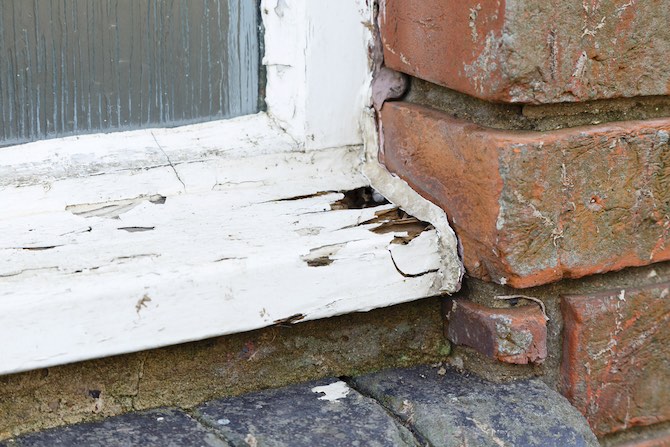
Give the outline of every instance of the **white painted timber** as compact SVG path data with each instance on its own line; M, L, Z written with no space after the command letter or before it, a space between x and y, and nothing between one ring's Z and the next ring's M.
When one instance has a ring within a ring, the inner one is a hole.
M305 320L370 309L432 295L439 291L439 246L425 242L435 238L435 230L428 229L404 246L391 243L395 238L408 235L403 231L373 232L381 223L365 223L394 205L382 204L362 209L331 209L345 191L368 185L360 170L361 148L356 146L313 152L273 152L240 158L226 158L225 150L212 157L166 163L167 155L162 161L149 140L137 133L135 138L157 157L154 166L132 167L135 161L118 160L84 175L74 158L62 153L57 173L51 180L21 175L23 186L0 189L1 208L13 210L0 219L0 333L0 373L9 373L258 328L299 315ZM205 156L210 150L194 142L194 152ZM184 156L173 150L174 158Z
M300 144L309 149L320 149L362 143L359 119L360 112L368 102L368 86L370 79L370 71L367 47L372 3L365 0L338 1L282 0L262 0L261 8L265 31L265 53L263 62L266 67L268 81L266 99L269 114Z
M420 241L427 246L437 246L439 260L435 260L440 278L440 290L447 293L459 291L464 271L459 252L460 248L457 238L449 223L447 215L441 208L424 198L410 187L405 181L388 171L379 161L379 149L383 147L383 143L380 139L382 122L376 119L375 111L372 105L372 70L368 74L368 82L364 83L365 92L362 96L366 99L365 106L361 108L359 116L359 125L365 148L363 171L369 182L376 190L391 202L397 204L405 211L415 217L432 224L437 230L432 240L428 240L425 234L422 239L415 241L417 246ZM375 27L367 26L364 31L365 47L370 49L370 54L374 53L374 45L378 42L372 31ZM362 22L369 24L374 23L374 10L372 3L369 8L359 11L364 17ZM385 9L382 3L379 10L383 13Z
M372 2L310 2L306 0L263 0L261 7L265 27L268 112L229 120L165 129L151 129L55 139L0 149L0 340L0 375L9 373L169 345L268 326L280 322L295 322L366 310L458 290L462 268L457 255L456 240L443 213L378 164L375 122L369 104L371 74L367 64ZM408 213L434 225L415 225L412 234L393 220L393 204L368 200L365 208L346 205L345 193L371 184Z
M437 230L432 241L425 238L415 240L417 247L420 240L425 246L437 247L436 253L439 259L434 262L439 266L440 290L447 293L453 293L459 290L464 273L464 269L459 254L460 247L456 236L448 221L446 213L436 205L425 199L415 191L402 179L392 174L378 162L378 134L372 110L368 110L361 118L361 122L365 124L365 133L366 160L363 166L363 172L372 186L381 194L393 203L398 204L404 211L421 220L431 223Z

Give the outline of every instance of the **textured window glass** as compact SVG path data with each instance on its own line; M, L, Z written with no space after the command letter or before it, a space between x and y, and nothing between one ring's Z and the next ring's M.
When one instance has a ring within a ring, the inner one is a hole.
M66 135L152 127L163 127L255 113L259 110L259 49L258 4L256 0L0 0L0 146Z

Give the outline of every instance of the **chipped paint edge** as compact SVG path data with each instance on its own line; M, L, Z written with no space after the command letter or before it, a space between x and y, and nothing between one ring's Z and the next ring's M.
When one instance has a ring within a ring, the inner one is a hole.
M267 76L266 102L269 115L279 127L288 133L302 149L315 150L363 143L358 121L358 114L368 101L366 84L370 81L366 40L367 29L361 24L367 19L369 7L365 0L356 0L352 2L293 0L261 0L261 13L265 30L265 54L263 58Z
M375 29L374 2L371 3L366 20L368 24L366 36L366 45L370 50L370 69L369 80L366 84L368 101L362 111L360 119L365 155L363 172L372 186L391 202L399 206L409 214L433 225L437 231L441 261L439 271L439 290L450 294L459 291L465 271L462 261L460 244L444 210L423 197L403 180L389 172L379 160L379 151L384 142L380 137L382 124L376 113L373 102L373 72L383 73L381 54L376 47L381 42L371 31ZM385 14L385 0L378 0L380 14ZM398 81L391 84L395 89L399 86Z
M339 150L353 151L357 162L351 165L352 187L368 181L386 197L409 213L434 225L439 235L439 247L432 247L442 253L440 271L419 278L403 277L402 272L391 270L380 277L379 272L368 272L380 281L376 298L360 301L354 294L346 293L347 305L336 309L322 302L317 313L314 303L301 311L308 315L305 319L322 318L348 312L364 311L430 296L442 291L452 293L459 289L462 268L457 252L457 242L443 211L422 198L405 183L387 172L379 163L376 156L378 144L373 112L369 107L371 99L371 73L367 51L372 37L367 27L373 10L362 0L356 0L355 6L349 5L351 18L364 18L348 24L354 31L343 44L340 37L332 36L324 43L312 38L298 47L305 56L290 67L308 73L309 57L340 43L356 53L356 76L346 79L343 85L351 102L346 109L348 99L334 110L321 107L336 90L330 89L325 96L315 93L326 81L315 76L308 80L298 77L308 84L306 89L300 93L302 84L286 79L281 82L269 76L270 98L284 81L292 85L292 100L280 106L270 100L268 112L222 121L169 129L144 129L138 131L91 135L29 143L39 147L33 152L25 152L26 146L6 148L0 154L0 172L13 173L4 186L0 185L0 199L17 202L13 215L2 219L32 216L57 215L69 204L61 194L75 192L79 196L96 195L89 187L75 188L77 182L100 185L103 178L132 172L136 182L141 183L137 177L146 178L146 184L173 176L165 196L186 198L203 192L203 179L209 177L206 167L232 161L255 164L259 156L286 154L287 162L305 151L319 150L327 161L321 161L325 173L330 165L326 153L337 154ZM271 322L246 322L243 326L189 331L182 327L168 338L125 340L123 346L103 343L59 358L51 358L43 352L31 352L11 367L1 370L1 374L174 344L264 326ZM308 22L293 30L299 38L319 28L318 19L341 27L341 18L329 13L329 6L296 0L293 18L299 21L306 18ZM356 126L343 136L339 127L328 125L334 115L352 114ZM132 312L138 315L157 303L153 296L151 301L132 301ZM68 352L73 345L62 337L50 340ZM279 29L271 25L266 27L266 39L278 39ZM308 135L309 125L324 126L320 135ZM20 316L22 305L12 300L10 307L16 316ZM114 290L119 278L96 287ZM264 0L262 4L276 8L283 0ZM341 70L351 70L333 58L330 64ZM319 120L305 121L313 111L323 114ZM52 187L63 180L68 182L67 191ZM51 312L49 321L58 325L58 312ZM148 190L138 190L132 197L154 194ZM129 197L119 197L113 192L106 200L123 200ZM307 94L309 102L301 113L299 101L305 100ZM333 185L343 183L331 172ZM45 174L55 170L61 173L60 178ZM12 338L11 326L5 326L7 338ZM425 247L408 255L420 256ZM364 74L358 70L361 59L365 68ZM114 333L108 333L105 340L114 340ZM85 305L88 293L80 296Z
M389 172L378 160L378 144L377 129L372 109L362 121L367 123L365 135L366 160L363 168L363 172L370 182L372 186L391 202L399 206L409 214L421 220L431 223L437 230L441 259L439 271L439 283L437 287L440 291L451 294L460 290L464 269L460 255L459 243L455 234L448 221L446 213L436 205L424 198L403 180Z

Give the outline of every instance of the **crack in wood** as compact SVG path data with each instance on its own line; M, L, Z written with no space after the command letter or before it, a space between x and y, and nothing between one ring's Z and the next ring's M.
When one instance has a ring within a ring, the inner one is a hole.
M331 203L331 210L354 210L370 208L390 204L382 195L375 191L372 187L367 186L349 190L335 191L337 190L321 191L316 193L296 196L274 200L271 202L279 202L303 200L333 194L343 194L344 197Z
M144 254L140 254L123 256L114 257L111 261L112 263L117 262L121 263L128 260L138 259L150 257L159 257L162 255L155 253L148 253Z
M332 194L338 193L340 191L322 191L313 194L301 195L269 201L264 203L277 202L294 201L308 199L327 195Z
M17 271L8 273L0 274L0 278L7 278L12 277L19 276L25 273L33 271L57 270L59 270L59 268L55 266L50 266L52 267L46 267L30 268L24 269Z
M244 260L248 258L246 257L222 257L214 260L213 262L221 262L233 260Z
M278 326L283 327L289 327L294 324L302 320L306 317L304 314L299 313L288 317L286 318L275 320L273 323Z
M391 242L393 244L399 244L406 245L425 231L433 230L434 228L431 224L420 220L408 214L396 206L395 208L380 211L376 213L374 218L361 223L358 225L367 225L378 224L371 231L377 234L395 233L406 234L404 235L396 235Z
M388 250L390 257L390 258L397 272L402 276L406 278L415 278L423 276L427 274L433 273L437 273L440 269L433 269L427 270L423 272L414 274L409 274L402 271L398 266L394 258L392 251L390 249Z
M177 170L170 157L166 152L161 145L153 132L150 132L150 133L158 148L163 154L165 157L169 165L173 171L177 179L181 184L183 188L184 191L186 191L186 187L184 182L180 176Z
M90 226L88 226L87 228L70 231L59 235L62 237L67 235L78 234L83 233L90 232L94 229Z
M360 209L370 208L389 204L390 202L371 187L361 187L347 191L340 191L344 196L343 198L331 204L331 210Z

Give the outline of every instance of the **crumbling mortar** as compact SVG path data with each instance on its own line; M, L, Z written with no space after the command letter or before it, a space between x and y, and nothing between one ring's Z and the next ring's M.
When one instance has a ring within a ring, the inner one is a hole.
M144 352L141 355L137 373L137 379L135 385L135 391L131 398L131 407L134 412L140 409L137 406L137 401L140 397L141 388L141 384L144 374L144 369L148 353Z
M608 123L619 121L643 120L670 117L670 97L662 96L653 96L596 100L579 102L538 105L505 104L485 101L417 78L411 77L408 82L409 86L403 100L433 108L445 112L454 117L470 121L485 127L506 130L548 131L574 127Z

